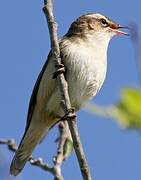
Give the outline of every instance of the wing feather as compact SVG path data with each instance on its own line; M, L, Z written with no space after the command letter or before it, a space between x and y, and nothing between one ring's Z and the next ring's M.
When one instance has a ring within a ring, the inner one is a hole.
M35 108L36 102L37 104L37 99L38 93L42 79L43 79L45 72L46 71L49 64L49 61L53 60L51 58L51 52L50 52L46 61L45 64L44 64L42 69L38 76L38 77L34 86L30 100L29 105L27 116L27 120L25 130L24 136L25 135L30 125L31 119ZM50 87L49 81L48 83L46 80L46 86ZM50 93L52 93L51 90ZM24 137L23 135L23 137L22 140ZM53 73L52 71L51 73ZM52 85L53 87L53 84ZM48 94L49 96L49 93Z

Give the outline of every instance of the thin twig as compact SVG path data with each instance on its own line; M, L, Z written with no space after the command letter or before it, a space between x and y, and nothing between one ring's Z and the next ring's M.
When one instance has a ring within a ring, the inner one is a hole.
M13 152L15 152L17 150L18 146L17 147L16 143L14 139L0 139L0 144L4 144L7 145L8 149Z
M42 158L34 159L36 158L31 157L29 160L30 164L34 166L38 167L45 171L50 172L54 177L56 175L54 171L54 167L50 167L46 162L45 164Z
M46 162L45 164L41 158L36 159L31 156L29 160L27 161L29 161L31 165L36 166L40 168L45 171L47 171L54 175L55 176L54 168L53 167L49 167L49 166ZM4 144L7 145L8 149L13 152L17 152L16 151L18 147L14 139L0 139L0 144Z
M31 165L38 167L45 171L50 172L55 178L55 180L63 180L63 176L61 174L61 166L66 157L65 158L64 148L67 138L71 137L70 136L70 134L68 134L68 129L63 126L67 127L67 125L65 125L66 121L64 124L63 122L59 124L59 145L56 157L53 160L54 165L55 166L51 167L46 163L44 162L42 158L40 158L36 159L31 156L29 160L28 160ZM18 147L14 139L0 139L0 144L7 145L8 149L13 152L17 152L15 151L19 148Z
M64 103L64 113L66 114L66 118L68 122L69 127L73 141L74 148L76 153L80 168L82 175L84 180L91 180L91 177L89 169L84 153L80 139L78 132L78 130L75 116L76 117L75 113L72 110L69 97L68 90L68 86L63 73L62 73L57 76L57 81L58 79L61 94L63 103ZM54 19L53 12L53 5L52 0L44 0L44 6L43 10L47 21L50 34L50 39L51 43L52 53L54 57L55 65L57 69L55 70L58 70L61 64L60 53L58 40L57 33L57 25Z
M66 141L69 136L68 132L68 128L65 127L67 127L67 123L66 121L64 122L59 123L59 133L60 131L59 144L57 154L54 158L54 171L56 175L55 178L55 180L63 180L63 177L61 173L61 166L63 162L65 159L64 149Z

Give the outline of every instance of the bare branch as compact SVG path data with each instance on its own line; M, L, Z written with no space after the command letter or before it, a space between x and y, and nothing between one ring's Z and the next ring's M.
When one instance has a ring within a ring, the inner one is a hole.
M61 173L61 166L63 162L66 158L64 151L64 148L67 138L70 138L69 130L66 123L68 122L61 122L59 125L59 145L58 149L57 154L54 158L53 161L54 165L55 166L51 167L46 163L45 164L42 158L40 158L36 159L31 156L29 160L28 160L31 165L38 167L45 171L50 172L55 178L55 180L63 180L63 177ZM0 139L0 144L7 145L8 149L13 152L15 152L16 151L18 147L14 139Z
M67 122L61 122L59 125L60 136L59 141L59 145L56 157L54 157L54 170L56 175L55 180L63 180L63 177L61 173L61 166L62 164L65 159L64 148L66 140L68 137L69 136L67 132L69 132L66 130L69 130L65 127L67 127Z
M47 171L54 175L55 176L54 168L49 166L47 163L44 163L42 158L34 159L36 158L31 157L29 160L30 164L34 166L38 167L45 171Z
M64 103L64 113L66 114L66 118L68 122L69 127L73 141L74 148L76 153L79 164L83 178L85 180L91 180L91 177L87 162L86 160L82 146L78 132L78 130L76 120L76 116L74 112L71 107L68 91L68 86L63 73L60 73L57 77L57 81L58 79L61 94L63 103ZM44 0L44 5L43 10L47 21L50 34L50 39L51 43L52 53L54 57L56 69L58 71L61 64L60 53L58 40L57 33L57 25L54 18L53 13L53 4L52 0L47 0L49 1Z
M36 159L31 156L29 160L28 160L31 165L38 167L45 171L47 171L54 175L55 177L56 175L54 169L54 167L49 167L49 166L46 162L45 164L41 158ZM8 149L13 152L14 152L16 151L18 146L17 145L14 139L0 139L0 144L2 144L7 145Z
M15 152L17 150L18 146L16 144L14 139L0 139L0 144L3 144L7 145L9 150L13 152Z

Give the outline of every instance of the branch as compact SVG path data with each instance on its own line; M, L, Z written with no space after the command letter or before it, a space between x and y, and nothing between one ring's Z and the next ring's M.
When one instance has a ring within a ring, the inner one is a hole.
M69 130L66 123L68 122L61 122L59 125L59 140L56 141L59 141L59 145L58 149L57 154L53 160L54 165L55 166L51 167L46 163L44 162L42 158L40 158L36 159L31 156L29 160L28 160L31 165L38 167L45 171L50 172L55 178L55 180L63 180L63 177L61 173L61 166L64 160L66 159L67 153L64 152L65 146L68 139L69 138L70 140L70 135L68 130ZM19 148L18 147L14 139L0 139L0 144L7 145L8 149L13 152L17 152L15 151Z
M66 121L64 122L59 123L59 133L60 131L59 144L57 154L54 158L54 171L56 175L55 178L55 180L63 180L63 177L61 173L61 166L63 162L66 158L65 155L66 155L64 151L67 140L70 136L68 133L69 131L68 132L69 128L68 130L67 126L68 128L67 123Z
M42 158L40 158L36 159L31 156L29 160L28 160L31 165L38 167L45 171L50 172L55 178L55 180L63 180L63 176L61 174L61 166L64 160L65 160L64 147L67 137L68 139L68 134L66 133L65 128L61 127L62 125L63 127L63 123L61 126L61 123L59 128L60 130L59 146L58 149L57 154L53 161L54 165L55 166L51 167L46 163L44 162ZM15 151L19 148L18 147L14 139L0 139L0 144L7 145L8 149L13 152L17 152Z
M29 160L27 161L29 161L31 165L36 166L40 168L45 171L47 171L53 174L54 176L55 174L53 167L49 167L48 164L44 163L42 159L40 158L36 159L31 156ZM16 151L18 147L14 139L0 139L0 144L4 144L7 145L8 149L13 152L17 152Z
M76 120L76 116L73 110L72 110L68 92L68 86L63 73L60 73L57 77L57 79L59 83L60 90L63 104L64 104L64 110L71 134L73 141L74 148L76 153L82 175L84 180L91 180L91 177L87 162L86 160L82 146L78 132L78 130ZM51 45L52 53L54 57L54 61L57 73L58 71L59 73L59 67L61 67L62 66L60 56L60 52L57 34L57 25L54 19L53 12L53 5L52 0L44 0L44 5L43 10L46 17L47 22L49 30L50 36Z
M14 139L0 139L0 144L3 144L7 145L9 150L13 152L15 152L17 150L18 146L16 144Z

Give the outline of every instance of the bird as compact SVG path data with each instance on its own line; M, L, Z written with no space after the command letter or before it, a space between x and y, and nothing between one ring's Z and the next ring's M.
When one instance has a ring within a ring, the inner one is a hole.
M75 108L75 112L79 111L82 107L98 93L102 86L104 82L106 76L107 66L107 52L109 43L112 38L116 35L128 35L128 33L120 30L126 27L121 26L102 14L96 13L90 13L81 16L76 19L71 25L67 33L59 40L59 44L60 52L61 62L65 67L65 71L64 75L66 80L68 84L68 91L70 99L71 106ZM57 79L53 79L52 76L53 72L55 72L54 57L51 50L44 65L38 77L33 90L29 104L29 107L27 115L27 121L24 134L17 150L11 163L10 170L10 174L16 176L20 173L31 156L32 152L42 139L57 122L58 122L59 118L64 116L64 112L60 104L61 100L61 96L57 81Z

